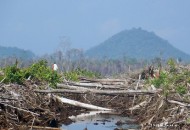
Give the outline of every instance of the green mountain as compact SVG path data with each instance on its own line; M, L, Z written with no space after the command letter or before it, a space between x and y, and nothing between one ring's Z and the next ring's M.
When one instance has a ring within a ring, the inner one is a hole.
M28 50L25 50L14 47L6 47L0 46L0 58L13 57L24 59L30 59L35 57L35 54L32 52Z
M156 57L160 57L160 56L165 59L172 58L180 58L183 60L190 60L190 55L187 54L174 47L167 41L159 37L155 34L153 32L149 32L141 29L141 28L135 29L137 28L134 28L130 30L125 30L118 33L114 35L102 43L86 51L86 55L91 58L107 58L116 59L124 57L140 59L152 59Z

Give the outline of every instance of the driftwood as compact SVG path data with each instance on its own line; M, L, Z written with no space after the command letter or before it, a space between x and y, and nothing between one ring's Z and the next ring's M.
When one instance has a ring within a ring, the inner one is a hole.
M80 82L89 82L87 83L92 82L90 83L95 82L97 82L106 85L104 84L111 85L116 85L116 84L120 85L125 83L126 81L127 80L117 79L93 79L81 78L82 81Z
M36 130L34 129L45 130L62 130L64 129L50 127L36 126L20 126L20 129L24 129L25 127L29 129Z
M172 100L166 100L170 103L177 104L181 106L190 107L190 104L186 104L178 101Z
M132 111L133 110L139 109L144 106L149 102L146 101L145 101L141 102L141 103L130 108L128 109Z
M80 83L82 82L76 83L72 82L68 82L64 84L57 84L57 87L61 88L65 88L67 86L74 86L79 87L92 88L96 88L111 89L122 89L120 88L124 86L118 85L103 85L100 83Z
M96 116L98 114L109 113L107 114L111 113L109 114L113 113L111 114L115 113L111 111L91 111L88 113L82 113L76 116L70 116L69 118L73 120L74 121L86 120L87 118L91 118L92 116Z
M139 109L147 105L152 99L151 97L148 101L146 100L134 106L133 106L130 108L128 109L132 111L133 110Z
M120 79L93 79L81 78L81 80L83 80L95 82L126 82L126 80L122 79L124 80Z
M84 103L77 101L65 98L54 95L52 96L54 97L63 103L69 104L72 105L79 107L80 107L92 110L109 111L113 111L113 109L110 109L97 106L89 104Z
M136 94L137 95L155 94L161 91L157 90L153 90L151 91L143 90L104 90L88 89L72 90L65 89L61 89L47 90L36 90L38 89L34 90L34 92L43 93L68 93L83 94L92 93L97 94L112 95L125 95L127 94L132 95Z

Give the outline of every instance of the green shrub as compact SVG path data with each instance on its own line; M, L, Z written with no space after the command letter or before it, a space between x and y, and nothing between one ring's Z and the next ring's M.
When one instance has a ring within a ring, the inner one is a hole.
M47 73L48 74L49 74L51 70L52 69L48 68L47 63L47 61L43 60L42 60L38 61L39 62L33 64L24 70L25 74L25 76L24 74L25 78L29 78L27 77L31 76L31 78L40 80L41 81L46 80Z
M176 70L176 65L175 60L171 58L172 59L169 59L167 63L169 66L170 67L170 71L171 73L176 72L177 68Z
M50 87L51 85L54 89L57 85L57 83L61 82L61 76L55 71L50 71L50 73L46 75L46 76L45 80L50 84Z
M152 80L151 82L155 87L159 88L159 87L168 85L168 74L165 72L161 72L159 77Z
M31 79L40 81L41 82L47 82L51 85L49 86L55 87L58 82L60 82L61 77L56 71L52 71L50 67L48 67L47 62L48 61L42 60L38 61L38 62L33 64L27 68L21 69L17 67L17 64L13 65L14 66L9 66L5 68L4 68L3 72L4 71L6 78L4 82L23 84L24 80L30 77Z
M65 79L73 81L78 81L79 80L79 76L75 71L71 71L69 72L65 72L64 75Z
M74 81L78 81L80 77L95 78L100 77L100 74L98 74L94 72L93 72L83 69L78 68L78 69L68 72L66 72L64 73L64 77L68 80Z
M61 76L55 71L53 71L49 66L48 68L47 61L45 60L42 60L38 61L39 62L33 64L28 68L26 68L24 72L25 72L25 78L29 78L27 77L31 76L31 78L37 80L41 81L45 81L49 83L51 86L55 87L58 82L60 82L60 80Z
M167 96L169 92L170 84L169 75L165 72L161 72L159 77L152 80L151 82L156 88L160 88L160 86L163 90L163 95L166 96Z
M164 95L167 95L170 91L171 90L175 89L177 93L181 94L182 95L187 93L187 89L186 85L189 81L190 83L190 74L189 70L177 68L175 63L173 59L170 59L168 62L169 67L170 67L168 72L167 73L165 72L161 72L159 77L151 80L150 81L149 83L153 84L155 87L160 88L160 86L163 90Z
M23 73L21 69L17 68L17 67L16 63L15 65L6 67L4 70L4 71L6 78L4 81L4 82L13 83L23 84L24 78Z
M176 92L182 95L187 93L187 88L184 86L180 86L182 85L178 86L177 85Z
M82 69L78 68L77 70L76 68L76 73L80 76L91 78L95 78L100 76L100 74L90 71L86 70L87 69Z

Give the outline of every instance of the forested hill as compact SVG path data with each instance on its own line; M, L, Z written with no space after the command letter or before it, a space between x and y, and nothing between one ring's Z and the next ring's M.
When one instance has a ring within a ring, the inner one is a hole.
M187 54L181 51L174 47L167 41L157 36L155 33L146 31L141 29L142 28L135 29L137 28L134 28L130 30L125 30L116 34L97 46L94 47L88 50L87 50L85 54L89 57L100 58L104 58L104 57L116 59L117 58L121 58L125 56L126 57L140 59L152 59L156 57L160 57L160 56L165 59L172 58L180 58L183 60L190 60L190 55Z
M21 49L14 47L6 47L0 46L0 58L12 57L24 59L30 59L35 57L35 54L33 52L26 50Z

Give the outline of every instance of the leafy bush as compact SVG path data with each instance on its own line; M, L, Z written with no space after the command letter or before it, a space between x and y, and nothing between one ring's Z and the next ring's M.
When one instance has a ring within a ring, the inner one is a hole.
M21 69L17 68L17 67L16 63L15 65L6 67L4 70L4 71L6 78L4 82L12 83L16 83L21 84L23 83L24 79L23 73Z
M76 69L77 74L80 76L82 76L90 78L95 78L100 76L100 74L90 71L86 70L87 69L83 69L77 68L79 69Z
M167 63L168 64L170 68L170 72L173 73L171 72L176 72L177 68L176 70L176 65L174 59L169 59Z
M29 68L25 69L25 78L29 78L27 77L31 76L31 78L42 81L48 81L46 82L50 83L50 85L55 87L58 82L60 82L60 80L61 76L59 75L58 74L55 70L54 72L49 66L48 68L47 61L45 60L41 60L36 63L32 64Z
M31 78L37 79L42 81L45 80L46 80L47 75L50 73L51 69L49 69L47 65L47 61L43 60L42 60L38 61L39 62L33 64L29 67L25 69L25 78L29 78L27 77L31 76Z
M14 83L23 84L24 80L29 78L30 76L30 79L37 80L41 82L48 82L52 87L56 87L56 84L61 81L61 76L55 71L53 71L49 66L48 68L47 61L45 60L41 60L33 64L27 68L25 68L21 69L17 67L17 63L13 66L9 66L4 69L6 77L6 78L5 82L9 82ZM99 77L100 75L96 73L82 69L78 68L76 70L64 73L63 75L67 80L78 81L79 79L79 77L85 77L92 78Z
M177 86L176 90L177 92L178 93L182 95L187 93L187 88L184 86Z
M160 76L157 78L153 79L149 79L147 82L148 84L150 83L154 85L155 87L160 88L160 86L163 90L163 93L167 95L170 91L170 90L174 90L181 95L186 94L188 92L187 83L189 83L190 81L190 71L188 69L182 68L178 68L175 63L173 59L170 59L168 62L169 68L168 72L165 72L161 71Z
M46 80L46 81L51 84L49 85L55 88L57 85L57 83L61 82L61 76L55 71L51 71L48 75L47 73Z
M61 77L56 71L52 71L50 67L48 67L47 62L48 61L42 60L41 60L36 63L33 64L27 68L21 69L17 67L17 62L15 65L6 67L4 70L6 78L7 79L3 82L9 82L14 83L23 84L24 80L30 77L31 79L36 80L43 82L47 82L53 87L55 87L58 82L60 82Z
M73 81L78 81L79 80L79 76L75 71L71 71L69 72L65 72L64 75L65 79Z
M154 86L158 88L162 86L166 86L168 83L168 74L165 72L161 72L159 77L152 80L151 82Z
M68 72L66 72L64 73L64 77L68 80L74 81L78 81L80 77L82 77L95 78L100 76L100 74L98 74L94 72L93 72L83 69L78 68L78 69Z

